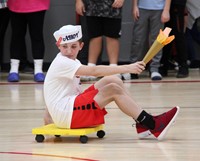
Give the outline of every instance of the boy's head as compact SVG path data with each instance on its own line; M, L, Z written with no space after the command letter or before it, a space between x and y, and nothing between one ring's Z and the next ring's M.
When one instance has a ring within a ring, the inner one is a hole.
M82 37L82 33L81 26L79 25L67 25L60 28L60 29L54 32L54 34L53 34L57 42L56 43L58 47L61 44L69 43L77 41L81 39Z

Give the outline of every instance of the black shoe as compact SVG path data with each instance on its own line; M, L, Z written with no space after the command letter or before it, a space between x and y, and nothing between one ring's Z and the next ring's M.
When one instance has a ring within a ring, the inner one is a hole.
M139 78L138 74L131 74L131 79L139 79Z
M168 72L167 68L163 67L161 67L159 68L159 72L163 77L167 77L168 76Z
M188 67L179 67L179 69L176 77L179 78L185 78L189 76L189 72Z

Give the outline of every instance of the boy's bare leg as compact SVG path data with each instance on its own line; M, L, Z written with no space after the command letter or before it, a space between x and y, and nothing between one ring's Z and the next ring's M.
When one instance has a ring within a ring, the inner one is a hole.
M120 109L126 114L136 120L137 124L136 123L136 128L139 135L143 137L149 136L149 134L153 134L158 140L162 140L165 136L170 127L175 120L179 112L179 107L175 107L159 116L155 117L154 117L143 110L139 107L124 88L123 83L119 78L112 76L108 76L110 77L105 77L103 78L95 84L95 88L99 90L98 94L94 97L94 100L98 103L100 107L104 107L105 106L109 103L113 101L117 104Z
M139 115L142 111L141 107L139 107L124 87L123 82L122 80L115 76L108 76L103 78L94 84L95 88L99 90L98 94L94 97L94 100L98 103L100 107L104 107L108 104L113 101L117 104L121 111L128 115L129 116L135 119L137 119Z
M44 119L44 125L47 125L53 123L53 121L49 113L47 108L45 108Z

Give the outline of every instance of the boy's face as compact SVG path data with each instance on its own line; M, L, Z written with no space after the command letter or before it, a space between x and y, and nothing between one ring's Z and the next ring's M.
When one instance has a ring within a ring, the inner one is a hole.
M69 58L74 60L76 59L79 52L82 48L83 46L83 42L76 41L76 42L69 43L63 44L62 44L58 47L61 53L65 56Z

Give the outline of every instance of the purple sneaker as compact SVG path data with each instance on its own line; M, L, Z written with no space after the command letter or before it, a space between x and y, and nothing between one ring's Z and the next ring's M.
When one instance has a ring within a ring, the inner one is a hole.
M34 75L34 81L37 82L44 82L45 78L45 75L42 73L38 73Z
M13 73L9 73L8 78L7 76L7 81L10 82L19 82L19 74L14 72Z

